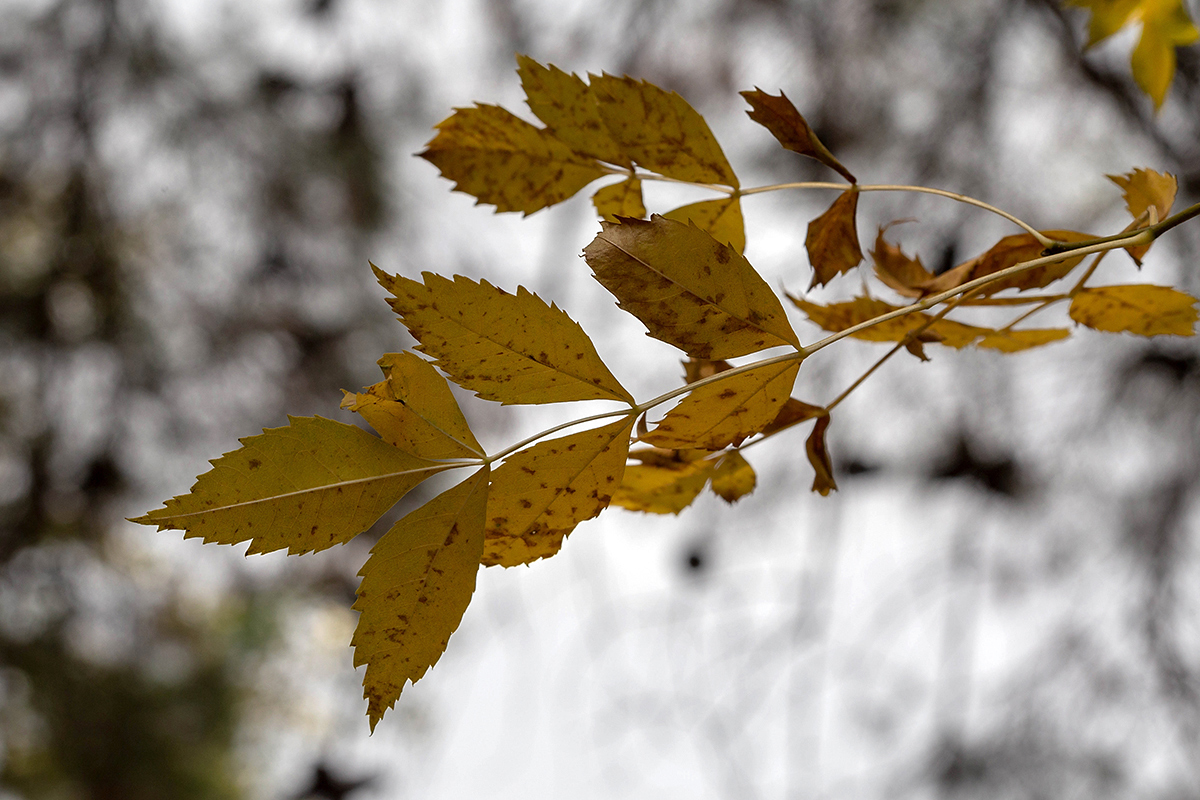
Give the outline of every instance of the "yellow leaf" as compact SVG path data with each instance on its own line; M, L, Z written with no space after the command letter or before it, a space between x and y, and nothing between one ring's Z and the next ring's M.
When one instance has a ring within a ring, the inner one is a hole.
M583 252L598 281L618 298L621 307L643 321L651 335L702 359L720 359L745 355L774 346L799 343L774 292L741 254L695 227L654 215L649 221L631 220L603 224L603 230Z
M1152 98L1156 109L1162 105L1174 75L1176 58L1174 48L1191 44L1200 39L1200 32L1190 18L1182 0L1069 0L1070 4L1090 9L1091 13L1089 47L1130 24L1141 23L1141 35L1131 57L1133 75L1140 88Z
M612 499L612 504L629 510L661 514L678 514L692 502L704 488L715 467L711 461L701 460L689 462L641 464L626 467L622 483Z
M1040 257L1044 248L1032 234L1024 233L1006 236L982 254L920 285L925 294L936 294L974 280ZM988 295L1012 288L1022 291L1043 287L1064 277L1080 263L1085 256L1079 256L1029 269L996 282L979 291L980 295ZM1041 232L1052 239L1068 242L1078 242L1095 238L1090 234L1064 230L1049 230Z
M666 91L647 82L605 74L601 76L590 75L590 88L599 103L600 116L622 153L632 157L641 166L665 176L687 181L738 187L737 178L703 117L676 93Z
M596 99L587 84L576 75L564 72L553 65L546 67L524 55L517 55L518 71L530 108L555 137L577 152L609 163L631 166L629 158L622 153L600 118Z
M718 450L730 445L737 445L750 436L760 432L775 419L788 397L799 370L799 363L785 362L755 368L694 390L669 412L654 430L641 439L647 443L670 448Z
M811 490L825 496L838 489L833 474L833 467L826 443L826 432L831 419L827 414L817 418L813 430L806 442L806 452L810 463L814 469L814 480Z
M603 427L543 442L508 457L494 473L487 515L486 541L482 564L509 567L552 556L558 552L564 538L581 522L596 516L609 504L624 471L633 419L628 417Z
M858 265L863 258L856 230L856 211L859 193L857 188L851 188L839 196L828 210L809 224L805 242L810 263L815 273L809 288L826 284L839 274L846 272Z
M739 199L735 196L690 204L667 212L663 217L683 223L690 223L709 234L719 242L730 245L733 249L740 253L744 252L746 242L743 216Z
M1089 26L1089 47L1115 33L1131 21L1142 0L1067 0L1069 5L1091 9L1092 13Z
M166 529L186 530L185 538L202 537L205 542L233 544L251 540L248 553L263 553L285 548L292 554L318 551L347 541L368 528L412 488L444 466L420 459L373 436L357 427L319 417L289 417L289 426L264 430L263 434L241 439L243 447L212 461L213 468L199 477L190 494L169 499L163 507L133 521Z
M789 299L809 316L810 320L827 331L838 332L900 308L868 297L858 297L850 301L823 306L789 295ZM852 334L853 337L869 341L886 342L903 342L911 332L928 322L931 317L923 312L915 312L898 318L886 321ZM926 332L933 334L937 343L956 348L966 347L989 330L946 319L942 319L930 326Z
M354 395L347 393L341 407L361 414L386 442L420 457L430 459L476 458L484 456L483 449L475 438L446 381L433 366L411 353L387 354L378 363L387 379Z
M711 490L729 503L733 503L742 497L753 492L756 486L756 475L753 469L740 453L733 451L723 456L717 464L711 478Z
M1197 319L1196 298L1167 287L1148 285L1122 285L1083 289L1073 299L1069 313L1073 320L1093 329L1110 332L1127 332L1143 336L1170 335L1192 336Z
M1144 228L1167 217L1174 203L1177 191L1177 182L1174 175L1161 173L1147 169L1136 169L1124 175L1108 175L1107 177L1122 189L1127 208L1134 219L1134 223L1128 230L1135 230ZM1139 266L1144 255L1150 249L1150 244L1124 248Z
M367 665L363 683L371 729L399 697L407 682L419 680L439 659L451 634L456 630L473 594L483 546L485 512L488 496L488 467L484 467L466 480L402 518L376 544L359 574L362 578L353 607L361 613L352 640L355 667Z
M890 243L883 236L890 225L879 228L874 250L870 251L877 277L885 284L903 296L915 298L921 297L927 293L922 287L935 278L923 265L919 257L909 258L899 246Z
M1010 353L1037 347L1067 338L1070 334L1070 330L1053 328L1051 329L1033 329L998 331L987 333L975 345L979 347L998 350L1005 353Z
M520 287L514 296L484 281L478 283L458 275L452 280L427 272L423 273L424 284L399 276L392 276L374 268L380 284L394 296L389 302L420 345L416 349L437 359L437 365L459 385L476 392L482 398L508 404L534 404L593 399L618 400L632 405L634 400L602 362L586 334L566 313Z
M624 217L643 218L647 215L643 201L640 179L630 178L619 183L603 187L594 194L593 203L600 217L614 223L618 216Z
M753 108L747 113L750 118L767 128L786 149L814 159L835 170L853 184L857 182L856 178L840 163L818 138L807 122L783 92L777 97L768 94L757 88L752 91L739 92Z
M608 174L595 160L574 152L548 132L524 121L502 108L490 105L478 105L472 108L461 108L437 126L438 134L419 155L438 167L443 176L456 182L454 189L475 196L479 202L495 205L498 211L520 211L527 214L569 198L590 182Z

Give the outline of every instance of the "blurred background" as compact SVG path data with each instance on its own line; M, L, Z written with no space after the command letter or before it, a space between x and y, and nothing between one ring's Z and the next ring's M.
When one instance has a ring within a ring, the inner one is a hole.
M476 207L415 154L454 106L497 102L526 117L513 57L517 51L572 71L626 73L678 91L706 116L745 185L830 177L821 167L784 151L745 115L738 89L785 90L838 157L866 183L920 183L975 195L1042 227L1114 233L1128 221L1119 192L1103 175L1145 166L1180 176L1178 208L1200 200L1200 48L1180 49L1177 81L1158 116L1128 74L1134 30L1082 54L1087 14L1049 0L712 0L588 3L545 0L267 0L257 3L114 0L4 0L0 5L0 799L9 800L492 798L1198 798L1200 793L1200 352L1191 340L1078 333L1066 342L1012 356L929 347L930 363L896 357L836 412L828 437L841 491L814 496L798 430L748 451L760 486L732 509L710 494L678 517L646 517L615 509L576 530L559 556L528 568L482 571L475 599L441 663L406 693L370 738L349 645L356 572L387 523L438 488L416 491L373 532L315 557L252 556L124 522L188 488L210 459L289 414L339 417L340 391L377 382L376 358L410 345L366 263L414 277L425 269L531 288L581 321L618 377L640 398L679 384L678 354L618 311L578 256L599 228L586 194L526 219ZM1016 231L996 217L937 198L871 194L859 204L860 235L907 217L889 236L942 270ZM747 197L748 257L775 287L807 287L804 228L833 198L813 191ZM1106 259L1096 283L1152 282L1200 292L1200 225L1184 225L1154 246L1140 274L1124 256ZM848 340L804 363L796 394L827 403L887 347ZM489 448L573 415L574 409L504 409L463 397L467 415ZM651 186L648 207L661 212L700 196ZM852 274L814 296L843 300L862 288ZM818 333L794 314L805 342ZM1038 324L1065 324L1055 307Z

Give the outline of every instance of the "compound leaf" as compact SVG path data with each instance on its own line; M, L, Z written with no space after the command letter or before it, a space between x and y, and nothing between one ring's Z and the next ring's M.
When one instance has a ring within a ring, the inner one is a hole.
M814 159L835 170L853 184L857 182L856 178L840 163L818 138L805 119L783 92L777 98L757 88L752 91L741 91L741 95L752 107L747 113L752 120L764 126L779 142L786 149Z
M1126 332L1143 336L1170 335L1192 336L1197 319L1196 298L1167 287L1138 284L1081 289L1074 297L1068 314L1073 320L1093 329L1110 332Z
M746 242L743 216L739 198L733 196L690 204L670 211L662 216L683 223L690 223L709 234L719 242L727 244L740 253L744 252Z
M473 594L483 545L489 469L485 466L471 477L402 518L377 543L359 574L362 578L353 607L361 613L352 640L355 667L367 665L363 683L371 730L399 697L407 682L419 680L439 659L451 634L456 630Z
M420 345L416 349L437 359L437 365L459 384L483 398L507 404L532 404L595 399L619 400L633 405L633 399L599 358L590 339L566 313L520 286L514 296L484 281L477 283L460 275L451 280L428 272L423 273L424 284L399 276L392 276L375 268L380 284L394 296L388 301Z
M432 365L409 352L385 355L378 362L386 379L356 394L346 394L341 407L361 414L386 442L420 457L430 459L475 458L484 456L483 449L474 436L446 381Z
M558 552L565 537L581 522L595 517L607 506L620 482L625 466L633 420L630 416L606 426L539 443L528 449L509 456L493 474L491 499L488 505L485 551L481 563L509 567L552 556Z
M738 188L737 178L703 117L676 93L666 91L648 82L604 74L589 76L591 91L598 101L600 116L621 151L645 168L671 178L709 184L721 184Z
M471 108L460 108L451 116L436 126L438 133L419 156L433 163L446 178L455 181L454 189L475 196L479 202L495 205L498 211L520 211L527 214L569 198L593 180L608 174L594 159L575 153L548 131L527 123L503 108L481 104Z
M859 192L856 187L852 187L837 198L827 211L811 222L808 227L805 243L810 263L815 273L809 288L826 284L838 275L848 271L858 265L863 259L856 228L856 212Z
M622 154L600 117L596 98L586 83L576 75L565 72L552 65L544 66L525 55L517 55L518 71L530 108L556 138L577 152L610 163L631 166L629 158Z
M287 427L265 429L262 434L241 439L242 447L212 461L213 468L199 477L190 494L177 496L134 522L185 531L185 538L201 537L206 543L234 544L250 540L249 553L262 553L286 548L291 555L320 550L347 541L368 528L412 488L446 466L434 464L386 443L355 426L319 417L290 417Z
M711 476L711 490L728 503L734 503L742 497L753 492L756 486L756 474L752 467L739 452L731 451L720 458Z
M618 183L603 187L592 196L593 203L600 217L611 222L616 222L618 217L645 218L646 210L642 196L641 181L636 178L630 178Z
M759 367L695 389L667 414L657 427L641 439L647 443L667 448L719 450L729 445L737 445L750 436L760 432L773 422L787 399L800 369L797 362L783 362Z
M698 358L719 359L745 355L774 346L799 343L775 294L741 254L695 227L655 215L648 221L624 219L617 223L603 223L602 231L583 252L598 281L617 297L623 309L630 312L645 324L651 336L673 345Z

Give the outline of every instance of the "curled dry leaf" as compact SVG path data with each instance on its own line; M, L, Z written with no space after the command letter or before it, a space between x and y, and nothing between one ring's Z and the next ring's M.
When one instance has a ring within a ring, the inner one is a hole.
M874 249L869 252L875 266L875 273L882 282L903 296L917 298L924 296L928 292L923 288L936 277L926 269L918 257L908 257L899 246L887 241L883 236L890 226L880 226Z
M1124 175L1108 175L1107 177L1122 189L1127 208L1135 222L1126 230L1138 230L1160 221L1168 216L1176 198L1177 188L1177 181L1174 175L1138 168ZM1150 248L1150 244L1124 248L1139 266L1143 257Z
M857 183L856 179L833 155L818 138L808 123L782 91L777 98L757 88L752 91L739 92L752 107L747 113L751 119L765 127L779 142L786 149L814 159L835 170L852 184Z
M838 489L834 478L832 462L826 443L826 432L830 422L830 416L826 414L817 418L812 431L806 442L806 450L809 461L814 469L814 480L812 486L812 491L824 496Z
M1044 249L1040 242L1028 232L1004 237L984 253L947 271L918 287L927 295L940 293L974 280L1040 257ZM1008 289L1026 290L1044 287L1066 276L1083 260L1084 256L1076 256L1026 270L997 281L978 291L978 295L989 295ZM1071 243L1089 240L1096 237L1089 234L1065 230L1048 230L1041 233L1052 239Z
M782 407L774 420L762 430L763 435L769 435L807 420L823 415L827 413L823 407L810 404L793 397L789 397Z
M852 187L837 198L828 210L809 224L805 243L810 263L814 271L809 290L818 285L825 285L835 277L856 267L863 259L856 228L856 212L859 193L857 187Z

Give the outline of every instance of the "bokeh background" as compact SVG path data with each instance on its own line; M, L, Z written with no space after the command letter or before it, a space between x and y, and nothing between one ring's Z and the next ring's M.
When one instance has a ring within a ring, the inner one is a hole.
M349 644L357 569L388 520L344 547L306 557L252 556L124 522L187 488L212 458L288 414L338 416L339 392L378 381L376 358L409 345L366 264L414 276L424 269L528 287L561 305L591 333L614 372L641 398L679 384L679 355L616 310L578 255L599 228L585 195L526 219L475 207L415 154L452 107L492 101L526 116L512 58L517 51L570 70L630 74L678 91L706 115L745 185L827 178L823 168L785 152L745 115L738 89L785 90L834 152L866 183L919 183L974 194L1043 227L1115 232L1127 223L1119 192L1103 175L1145 166L1179 175L1180 206L1200 200L1200 48L1180 50L1177 81L1158 116L1129 78L1130 31L1083 54L1085 15L1049 0L709 0L588 3L559 0L266 0L256 3L125 0L4 0L0 5L0 799L9 800L492 798L1191 798L1200 793L1200 352L1190 339L1148 340L1080 331L1067 342L1011 357L930 347L931 363L896 357L839 409L829 434L841 491L826 499L811 494L798 431L750 450L760 487L732 509L710 495L678 517L645 517L615 509L575 531L560 556L528 568L482 571L475 599L441 663L369 734ZM1014 230L998 218L940 199L871 194L860 203L860 233L908 217L890 236L944 270ZM813 191L747 197L748 256L774 287L807 287L804 228L833 198ZM1098 282L1152 282L1200 291L1200 225L1188 224L1154 246L1140 275L1124 256L1105 260ZM848 340L805 363L796 394L826 403L884 351ZM574 409L505 409L462 399L484 445L500 447ZM660 212L700 196L653 186L647 204ZM814 296L842 300L861 287L853 274ZM429 497L436 485L411 494L389 519ZM818 334L794 315L806 342Z

